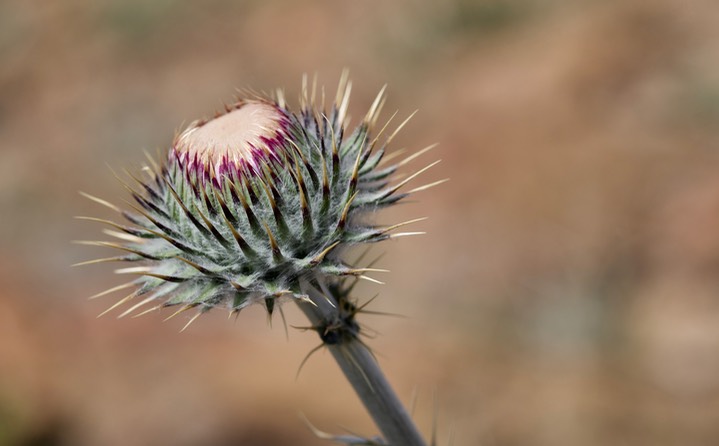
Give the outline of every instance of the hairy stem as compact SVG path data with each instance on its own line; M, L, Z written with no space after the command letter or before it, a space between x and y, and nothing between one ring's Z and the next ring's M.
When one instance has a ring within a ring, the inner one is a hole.
M324 338L320 332L322 339L372 417L388 445L395 446L422 446L426 445L413 422L379 367L377 362L371 353L356 336L340 336L336 342ZM321 291L307 281L302 282L303 291L310 297L311 302L300 302L299 306L310 320L314 327L330 327L342 334L343 319L338 309L337 298L328 294L329 290L320 283ZM351 331L352 327L344 327Z

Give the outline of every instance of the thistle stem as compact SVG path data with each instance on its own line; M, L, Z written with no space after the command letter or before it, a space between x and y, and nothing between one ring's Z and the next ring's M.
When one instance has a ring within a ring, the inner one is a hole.
M335 343L330 343L323 339L327 347L375 422L389 446L422 446L426 445L415 425L382 372L377 362L366 346L354 336ZM299 306L315 327L321 327L330 324L342 323L339 312L336 297L327 295L326 286L324 294L307 281L302 281L302 288L312 302L300 302Z

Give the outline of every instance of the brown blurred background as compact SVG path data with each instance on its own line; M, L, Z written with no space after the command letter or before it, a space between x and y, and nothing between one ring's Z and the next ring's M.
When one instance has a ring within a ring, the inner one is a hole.
M439 445L446 445L453 428L457 445L719 445L719 3L713 0L570 0L234 1L125 0L41 2L0 1L0 445L322 445L299 420L299 411L325 431L375 434L374 427L327 353L314 355L295 382L295 372L305 354L319 342L314 334L291 330L288 342L278 317L270 329L260 308L243 312L235 323L214 311L178 335L188 316L162 323L163 314L116 321L113 315L95 319L114 299L87 301L85 297L121 282L107 265L70 269L69 264L107 254L100 249L70 245L70 240L102 237L97 226L71 219L73 215L111 215L78 195L80 189L119 202L124 192L104 164L120 167L140 164L143 150L167 146L177 128L231 100L238 86L266 90L284 86L290 98L298 94L302 72L315 73L332 91L343 67L350 68L354 82L352 116L361 117L382 84L390 85L386 116L421 110L397 140L397 147L420 148L437 141L441 146L413 166L443 158L443 162L423 178L452 180L379 217L384 223L425 215L431 218L415 227L428 235L384 244L387 285L361 287L360 298L381 292L372 309L406 314L406 319L366 316L363 320L381 334L370 342L404 402L417 390L416 420L429 436L435 394L439 416ZM289 323L304 326L302 315L286 306Z

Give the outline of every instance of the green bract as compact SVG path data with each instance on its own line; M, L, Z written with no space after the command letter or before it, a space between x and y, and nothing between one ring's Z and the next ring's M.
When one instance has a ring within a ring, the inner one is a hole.
M120 231L105 231L122 242L84 242L123 250L126 255L84 263L114 260L140 262L140 266L121 269L117 272L138 275L135 280L102 293L135 286L135 291L111 308L140 296L140 301L122 314L128 314L147 304L155 303L148 311L165 306L182 305L177 312L196 307L202 312L221 305L235 312L258 301L264 303L270 315L278 299L305 299L298 284L301 278L321 276L330 283L335 276L362 275L370 269L350 266L341 259L345 246L384 241L397 226L376 227L365 217L377 209L395 203L413 191L399 193L400 187L427 168L392 186L389 182L399 166L417 155L395 164L386 164L385 152L395 133L378 143L383 128L372 134L384 97L381 91L363 121L350 133L344 128L351 84L342 78L335 103L327 113L315 106L314 95L304 92L299 112L292 112L280 91L275 98L242 99L211 120L196 121L176 138L163 161L148 160L143 179L135 178L138 187L126 186L135 202L127 211L92 196L87 196L120 212L131 224L123 225L96 218Z

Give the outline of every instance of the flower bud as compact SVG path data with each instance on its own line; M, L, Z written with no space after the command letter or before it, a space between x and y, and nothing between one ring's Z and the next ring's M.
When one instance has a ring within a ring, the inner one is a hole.
M121 269L117 272L139 275L127 287L136 286L135 292L112 307L138 297L142 298L120 315L130 314L150 305L143 313L166 306L180 306L177 313L195 307L202 312L221 305L234 312L254 303L264 303L270 315L279 299L305 299L299 287L300 279L318 277L330 281L343 276L362 276L367 269L352 267L341 259L346 246L377 242L392 237L391 231L403 224L380 228L370 223L366 215L400 200L413 191L401 194L398 189L427 168L394 185L389 184L397 168L417 155L395 164L382 164L386 149L394 133L378 144L380 133L372 135L385 96L381 91L364 120L348 135L345 119L351 85L343 77L336 100L328 112L315 105L314 95L303 93L299 112L291 111L279 91L276 98L242 99L212 119L194 122L175 139L165 158L159 163L152 159L143 170L148 177L137 180L140 190L126 185L136 203L127 212L97 198L89 197L122 213L131 225L103 221L123 232L107 231L121 242L88 242L122 250L126 255L103 260L138 262L142 266Z

